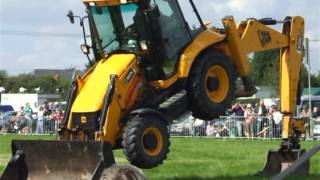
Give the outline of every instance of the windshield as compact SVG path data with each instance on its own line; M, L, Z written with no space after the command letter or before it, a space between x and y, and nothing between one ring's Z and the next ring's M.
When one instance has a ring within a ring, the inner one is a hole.
M138 6L134 4L122 4L124 5L112 6L99 7L91 6L90 8L98 33L99 37L99 41L103 50L107 54L116 50L135 50L137 47L137 43L136 34L133 26L134 22L133 17L135 16Z

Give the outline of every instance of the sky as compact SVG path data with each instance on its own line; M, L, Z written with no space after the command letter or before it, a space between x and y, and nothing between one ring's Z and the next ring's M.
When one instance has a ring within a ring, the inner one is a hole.
M62 69L71 68L83 69L87 60L80 50L80 46L83 42L80 26L76 23L71 25L66 16L67 12L71 9L77 15L84 15L84 7L81 0L0 0L0 69L4 69L11 75L16 75L20 73L27 73L36 68ZM228 15L233 15L236 21L244 20L248 18L258 18L270 17L281 20L288 16L298 15L304 17L306 22L306 36L312 40L320 40L320 0L305 0L301 1L293 0L194 0L200 14L204 20L210 20L214 26L222 27L221 19ZM310 50L311 72L316 74L320 69L320 41L310 41ZM31 32L43 32L48 36L36 36ZM28 36L24 35L17 35L25 32L32 33ZM62 34L63 37L54 37L58 34Z

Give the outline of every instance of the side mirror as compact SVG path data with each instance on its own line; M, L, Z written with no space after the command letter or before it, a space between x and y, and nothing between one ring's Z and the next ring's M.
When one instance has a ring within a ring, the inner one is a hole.
M69 9L67 16L72 24L74 24L74 16L72 11L70 10Z
M83 44L81 45L80 46L81 50L83 54L88 55L90 52L90 47L88 45L84 44Z

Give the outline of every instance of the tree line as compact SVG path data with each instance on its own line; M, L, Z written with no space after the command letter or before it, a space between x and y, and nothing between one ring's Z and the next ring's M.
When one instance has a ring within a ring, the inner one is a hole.
M58 78L53 76L46 75L42 76L37 76L30 74L20 74L16 76L9 76L7 72L4 70L0 70L0 87L4 87L6 93L18 93L20 87L24 87L26 90L27 88L26 93L36 93L35 88L36 88L40 87L40 91L37 93L44 94L58 93L61 94L64 98L68 90L70 82L69 81L62 78Z
M253 71L252 74L252 78L256 86L268 86L275 90L275 94L276 92L278 95L279 89L279 69L280 65L279 62L280 50L278 49L268 50L270 51L259 52L254 54L250 61L251 67ZM308 87L308 72L307 68L303 65L301 68L301 88L303 89ZM320 87L320 72L317 74L311 74L311 86L314 87Z

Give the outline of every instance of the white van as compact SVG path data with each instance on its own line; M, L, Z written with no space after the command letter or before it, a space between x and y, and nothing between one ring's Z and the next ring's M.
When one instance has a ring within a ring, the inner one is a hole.
M320 118L319 116L316 120L315 118L314 125L314 138L316 139L320 139ZM317 106L320 108L320 96L312 96L310 97L311 99L311 109L313 112L313 108ZM307 105L309 107L309 96L302 96L301 99L301 104L299 109L301 110L301 109L303 105Z
M312 96L310 97L311 99L311 110L313 110L313 107L317 106L320 107L320 96ZM307 105L309 107L309 96L302 96L301 99L301 103L300 107L304 106L302 105Z

